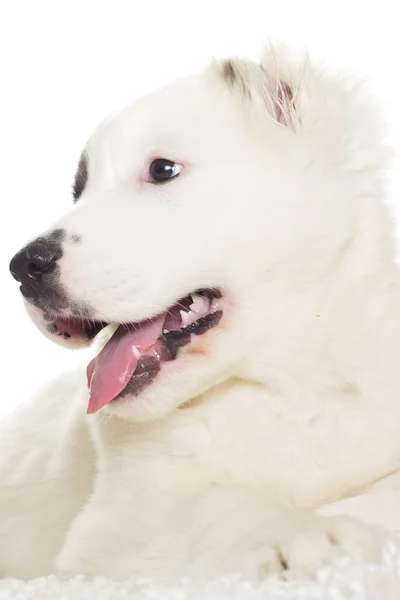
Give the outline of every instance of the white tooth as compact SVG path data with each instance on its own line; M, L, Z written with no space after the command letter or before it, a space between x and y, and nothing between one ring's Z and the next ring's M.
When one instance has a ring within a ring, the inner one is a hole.
M132 352L137 360L139 360L141 356L141 353L138 348L134 345L132 345Z
M168 329L164 329L162 333L164 334L168 334L169 332L169 330Z
M190 325L196 322L199 318L199 314L196 313L192 311L191 310L188 314L188 325Z
M193 302L190 306L190 308L193 312L198 313L202 312L202 310L206 309L207 311L208 307L208 300L205 298L197 294L192 294L192 298Z
M188 325L189 321L189 313L186 312L182 310L180 312L182 322L182 326L184 327Z
M97 336L95 342L96 354L98 354L105 346L117 329L118 329L119 325L114 323L115 324L110 324L102 330L100 332Z

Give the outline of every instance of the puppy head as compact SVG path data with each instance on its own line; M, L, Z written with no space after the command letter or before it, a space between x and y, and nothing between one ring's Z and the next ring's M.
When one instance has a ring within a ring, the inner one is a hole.
M237 59L213 63L203 74L185 79L143 99L100 124L81 154L74 185L75 207L48 232L30 243L16 255L10 265L34 321L50 339L71 347L86 346L95 337L96 355L88 368L89 413L102 409L136 421L158 418L231 376L250 377L252 359L282 334L276 320L290 292L286 283L317 277L330 265L356 229L358 204L355 185L349 185L351 168L359 170L355 160L380 164L382 154L375 141L367 145L362 111L352 90L319 76L307 60L298 62L271 48L259 65ZM373 177L369 172L357 180L361 188Z

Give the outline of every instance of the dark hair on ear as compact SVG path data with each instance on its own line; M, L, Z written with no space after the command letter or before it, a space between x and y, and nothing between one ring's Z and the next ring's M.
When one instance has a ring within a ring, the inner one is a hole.
M251 99L251 89L249 85L244 72L239 67L240 63L240 59L234 58L226 59L221 62L221 75L223 80L231 90L238 89L242 97L247 99Z
M238 94L242 101L246 103L251 101L258 97L267 110L270 117L279 124L290 126L292 122L294 103L294 93L289 83L280 78L277 66L273 64L268 66L273 68L267 69L263 63L260 64L250 61L234 57L233 58L225 59L217 63L217 68L221 79L231 92Z

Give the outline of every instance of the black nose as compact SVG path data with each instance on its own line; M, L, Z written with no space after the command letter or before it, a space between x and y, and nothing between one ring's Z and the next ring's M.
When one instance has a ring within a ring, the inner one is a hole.
M61 257L62 253L59 245L42 238L29 244L15 255L11 261L9 266L11 274L17 281L21 283L21 292L26 296L37 296L39 289L42 284L44 275L50 273L55 269L57 260Z

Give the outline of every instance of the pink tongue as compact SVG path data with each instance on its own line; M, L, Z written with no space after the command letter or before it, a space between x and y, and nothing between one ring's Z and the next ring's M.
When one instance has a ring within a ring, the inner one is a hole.
M95 413L119 395L126 386L134 374L138 361L132 351L133 344L142 354L154 346L161 334L166 317L165 313L153 319L143 322L129 329L120 326L97 357L90 362L87 369L87 374L89 389L89 402L87 410L88 414Z

